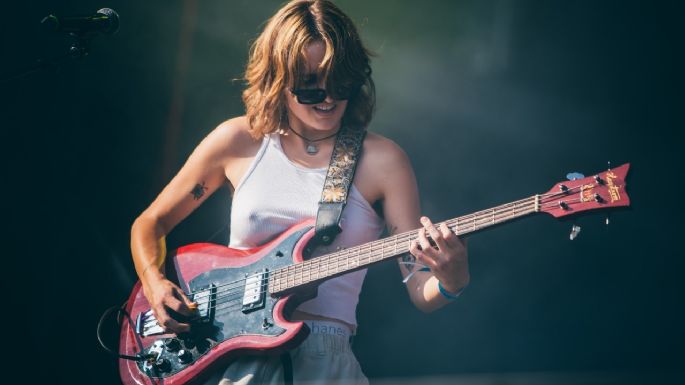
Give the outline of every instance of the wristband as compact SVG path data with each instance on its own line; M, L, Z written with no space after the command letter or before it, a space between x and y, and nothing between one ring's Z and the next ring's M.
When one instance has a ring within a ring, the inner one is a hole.
M459 290L456 294L448 292L442 285L440 281L438 281L438 287L439 291L443 297L451 301L455 300L460 296L463 291L465 287Z

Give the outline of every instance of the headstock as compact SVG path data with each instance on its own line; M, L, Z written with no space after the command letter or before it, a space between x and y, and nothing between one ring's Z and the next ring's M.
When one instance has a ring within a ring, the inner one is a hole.
M630 206L630 200L625 188L626 184L625 180L631 164L627 163L623 165L592 176L558 183L546 193L537 196L538 202L537 207L539 212L546 212L558 218L590 210Z

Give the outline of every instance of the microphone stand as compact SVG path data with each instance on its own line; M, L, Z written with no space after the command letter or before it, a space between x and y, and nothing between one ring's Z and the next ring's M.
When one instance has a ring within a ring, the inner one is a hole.
M37 72L54 68L59 64L66 61L68 58L72 58L76 59L84 57L88 55L90 51L89 46L89 38L85 35L70 33L69 35L74 39L68 48L68 52L62 55L52 58L39 58L34 63L30 64L19 70L13 72L8 75L3 75L0 79L0 83L5 83L28 75Z

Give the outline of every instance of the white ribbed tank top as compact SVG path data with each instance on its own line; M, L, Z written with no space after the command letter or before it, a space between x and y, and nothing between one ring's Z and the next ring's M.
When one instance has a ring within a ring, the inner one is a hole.
M293 225L305 219L315 218L327 168L311 169L295 164L287 158L281 146L280 135L276 133L265 137L252 163L234 191L231 210L229 247L244 249L256 247L270 241ZM356 308L363 281L366 274L365 269L325 281L319 287L317 297L301 304L297 309L304 312L337 319L356 326ZM350 247L378 239L384 227L384 221L376 213L354 185L350 189L347 204L343 212L341 222L342 231L331 245L319 247L315 252L313 257L334 251L338 247Z

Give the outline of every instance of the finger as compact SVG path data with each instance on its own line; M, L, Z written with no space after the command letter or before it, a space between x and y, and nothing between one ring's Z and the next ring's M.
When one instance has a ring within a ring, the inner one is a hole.
M186 323L181 323L177 321L172 318L167 316L168 317L161 319L163 320L158 319L158 323L168 332L172 332L177 334L180 333L190 332L190 325Z
M184 323L180 323L172 318L168 313L164 307L164 305L153 307L153 312L158 323L165 331L170 332L179 333L186 332L190 330L190 325Z
M422 224L437 246L439 250L445 250L447 247L442 234L435 226L432 222L428 217L423 216L421 219Z
M166 298L164 302L165 306L177 313L178 313L184 316L191 316L193 313L187 306L184 302L175 297L171 296Z
M418 230L418 235L417 240L422 252L427 255L434 259L438 258L437 252L430 243L426 235L426 228L422 228Z
M439 228L443 238L445 242L449 247L454 248L458 246L458 238L454 232L450 230L446 223L444 222L442 223L441 223Z
M433 270L437 267L437 263L435 259L427 255L420 249L417 241L412 241L410 244L410 253L416 258L418 262L429 267L429 268Z
M175 287L174 293L176 298L182 300L182 308L186 310L180 312L189 316L196 312L198 306L196 302L191 301L179 287ZM184 311L188 311L187 315Z

